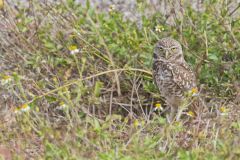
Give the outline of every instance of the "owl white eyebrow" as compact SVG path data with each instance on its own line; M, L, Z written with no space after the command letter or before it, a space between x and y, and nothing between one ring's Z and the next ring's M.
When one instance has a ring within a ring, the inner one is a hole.
M163 46L158 46L158 48L168 49L170 49Z
M159 48L168 49L176 48L178 46L167 47L159 46Z

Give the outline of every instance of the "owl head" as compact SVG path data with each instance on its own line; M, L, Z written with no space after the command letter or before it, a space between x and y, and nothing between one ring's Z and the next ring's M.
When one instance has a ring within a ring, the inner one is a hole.
M182 48L179 42L171 38L167 37L168 38L163 38L158 41L155 46L154 50L154 54L153 56L154 60L160 60L171 61L180 62L184 61L183 57Z

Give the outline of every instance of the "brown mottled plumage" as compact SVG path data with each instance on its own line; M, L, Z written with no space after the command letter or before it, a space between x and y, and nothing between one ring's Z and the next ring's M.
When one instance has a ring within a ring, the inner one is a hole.
M184 99L185 92L197 87L196 84L196 80L195 75L186 62L183 55L182 48L179 42L171 38L164 38L159 40L155 46L154 50L153 59L153 77L156 84L160 92L161 96L165 98L166 102L171 108L170 121L172 121L179 107Z

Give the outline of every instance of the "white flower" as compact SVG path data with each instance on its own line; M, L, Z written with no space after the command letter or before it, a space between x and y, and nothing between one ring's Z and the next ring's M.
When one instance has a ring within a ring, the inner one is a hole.
M155 106L154 111L158 110L162 111L163 109L161 104L160 103L156 103Z
M2 75L1 81L1 85L5 85L10 83L13 79L11 76L5 75L3 77Z
M114 5L110 5L108 11L111 12L115 11L116 10L116 6Z
M80 52L80 51L79 47L78 49L76 45L72 45L68 47L69 50L71 55L72 55L76 54Z
M30 110L30 106L27 104L23 104L23 105L16 108L14 112L14 113L19 114L20 114L24 112L26 112Z
M223 115L228 115L228 111L229 111L225 106L221 106L219 109L220 113L220 115L225 116Z
M164 31L164 27L160 25L157 25L155 28L156 33L157 32L161 32Z
M81 50L78 49L70 51L70 54L73 55L79 53L80 51Z
M66 107L67 109L67 105L63 102L60 102L58 107L56 109L60 110L64 110Z
M191 89L191 95L194 96L198 96L199 94L198 89L199 88L195 87Z

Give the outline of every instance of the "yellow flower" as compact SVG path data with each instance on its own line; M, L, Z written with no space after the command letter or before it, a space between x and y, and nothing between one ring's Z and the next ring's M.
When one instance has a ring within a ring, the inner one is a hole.
M221 106L219 110L220 110L221 113L226 113L227 112L227 108L226 110L225 106Z
M77 46L75 45L71 45L67 48L71 51L78 49L77 48Z
M187 115L191 117L195 117L196 116L194 112L190 111L189 112L188 110Z
M135 119L133 124L135 128L136 127L139 127L141 125L138 120L139 119Z
M70 45L68 48L70 52L71 55L75 54L80 52L80 49L75 45Z
M221 106L219 109L220 113L220 115L225 116L223 115L228 115L228 110L225 106Z
M164 31L164 27L160 25L158 25L155 27L155 31L160 33L160 32Z
M197 87L193 88L192 89L191 91L193 91L191 92L195 94L199 92L198 91Z
M162 105L160 103L156 103L155 106L154 110L156 111L157 110L163 110Z
M24 104L16 108L14 112L17 114L24 112L26 112L30 110L30 106L28 104Z
M190 92L190 96L197 96L199 92L198 93L198 89L199 88L195 87L191 89Z
M135 119L133 123L133 126L136 128L141 127L139 126L144 126L145 125L145 121L143 120L141 120Z

